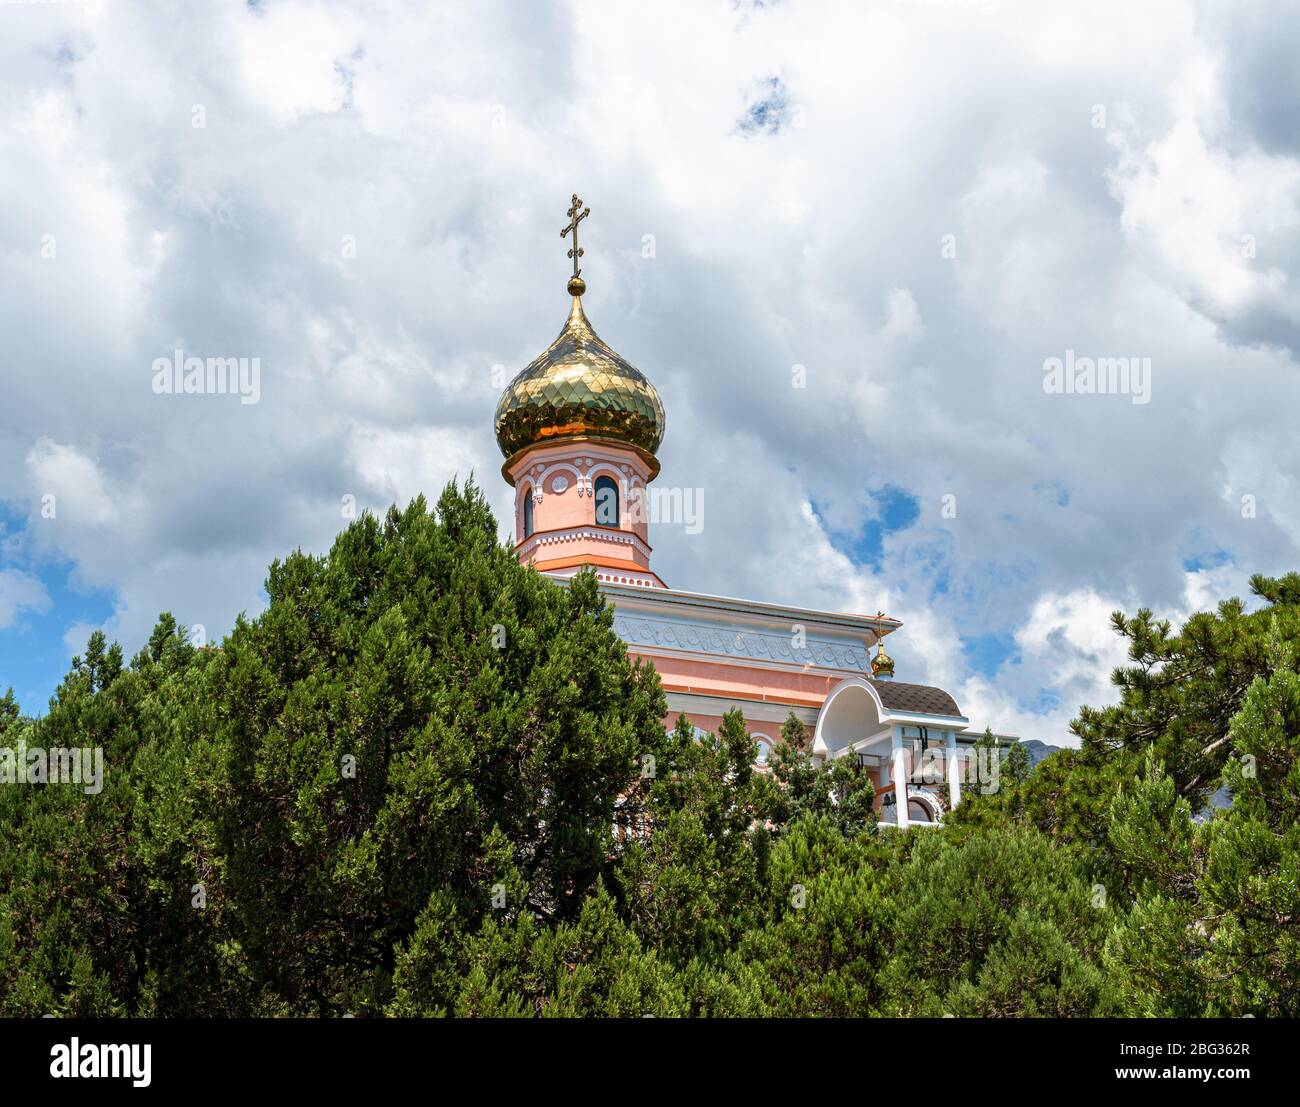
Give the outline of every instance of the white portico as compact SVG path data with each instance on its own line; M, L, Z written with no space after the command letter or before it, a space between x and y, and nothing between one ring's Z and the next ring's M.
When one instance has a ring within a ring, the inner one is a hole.
M944 812L960 804L963 783L982 785L997 774L996 758L976 758L976 735L950 695L938 688L854 675L844 679L830 690L819 712L813 738L812 754L828 759L854 755L876 777L883 800L881 813L884 824L901 826L938 824Z

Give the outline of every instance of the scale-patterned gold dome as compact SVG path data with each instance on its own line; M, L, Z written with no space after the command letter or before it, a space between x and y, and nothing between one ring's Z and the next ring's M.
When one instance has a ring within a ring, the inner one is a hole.
M612 439L635 447L652 461L664 435L665 413L658 393L643 374L598 337L587 320L579 298L586 285L576 274L569 284L574 300L565 326L547 350L522 370L505 389L495 412L495 434L506 459L533 445L577 439Z

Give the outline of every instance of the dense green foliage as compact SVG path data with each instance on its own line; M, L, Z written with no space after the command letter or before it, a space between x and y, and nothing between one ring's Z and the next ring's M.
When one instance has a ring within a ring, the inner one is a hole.
M870 781L852 758L818 765L793 715L763 773L739 712L702 739L685 718L665 734L665 703L654 669L630 663L590 573L562 587L515 563L477 489L448 487L431 513L423 502L348 526L324 558L295 553L270 567L266 612L240 622L218 648L195 647L169 615L130 664L96 632L40 720L22 717L11 695L0 700L0 747L102 747L105 786L0 786L0 1015L893 1015L1300 1014L1300 577L1254 581L1258 612L1233 599L1176 632L1144 611L1114 624L1129 641L1132 665L1115 673L1119 703L1079 714L1080 750L1057 753L1032 772L1016 750L994 795L971 794L942 830L880 831ZM1233 804L1210 812L1205 798L1225 784Z

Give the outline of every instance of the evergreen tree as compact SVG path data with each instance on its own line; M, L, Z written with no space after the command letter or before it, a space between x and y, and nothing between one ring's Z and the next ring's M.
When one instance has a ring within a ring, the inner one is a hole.
M771 797L773 819L778 827L796 822L806 815L831 819L842 833L852 835L875 824L873 809L875 790L868 773L854 756L839 757L822 766L811 756L805 728L792 710L783 725L780 740L773 752L770 763L773 777L778 786Z
M549 922L577 919L602 874L611 873L616 811L642 804L641 758L664 755L663 699L654 670L630 663L590 571L561 588L518 563L496 540L496 525L478 489L452 485L430 515L421 498L381 523L367 515L342 532L327 558L295 553L270 569L268 610L255 621L239 620L211 674L216 771L204 783L215 813L212 831L223 855L234 930L257 979L286 1000L316 1011L374 1011L388 1002L396 953L426 909L453 914L462 929L478 930L497 878L483 863L492 833L508 842L530 914Z
M894 887L892 958L882 977L887 1011L897 1015L1020 1016L1069 1017L1112 1013L1114 993L1101 967L1101 951L1113 919L1095 895L1084 858L1071 849L1057 846L1034 829L1013 826L984 830L968 835L912 831L909 854L898 868Z
M866 831L847 836L835 819L806 812L783 832L774 849L764 899L765 913L741 938L736 953L725 960L731 976L742 986L749 983L741 967L746 966L765 1013L785 1017L858 1017L876 1012L885 997L878 977L889 953L893 912L888 893L891 844Z
M1232 795L1232 805L1198 826L1193 822L1188 801L1177 795L1174 780L1153 756L1143 779L1113 802L1110 839L1132 877L1133 911L1108 947L1108 957L1122 982L1128 1007L1141 1014L1295 1017L1300 1011L1300 691L1296 642L1284 638L1285 619L1274 613L1266 658L1267 674L1256 676L1230 726L1230 750L1221 779Z
M1084 753L1095 766L1111 751L1142 751L1151 746L1174 781L1176 789L1199 809L1216 786L1228 755L1229 725L1253 679L1267 672L1267 629L1275 619L1284 641L1300 641L1300 574L1292 573L1278 580L1257 575L1251 579L1252 592L1267 603L1262 610L1248 614L1240 598L1221 601L1215 613L1197 613L1175 634L1168 621L1155 619L1147 608L1131 619L1116 611L1111 618L1115 631L1128 642L1131 665L1115 669L1112 680L1120 691L1120 703L1103 709L1084 707L1072 728L1082 739Z
M648 944L679 965L697 956L712 960L730 946L751 917L767 850L765 821L771 802L770 782L754 771L754 744L737 709L726 714L717 733L695 738L693 725L682 714L668 740L671 757L666 770L656 776L649 804L649 834L628 844L619 873L620 889L634 928Z
M61 785L0 787L0 1014L155 1015L379 1014L447 1016L1300 1014L1300 575L1252 581L1263 611L1229 600L1175 632L1146 613L1115 619L1133 664L1116 672L1119 703L1079 713L1080 750L1062 750L1031 771L1023 746L1007 750L995 791L969 787L943 827L900 832L875 825L871 779L855 758L813 759L806 730L792 712L765 773L739 710L704 736L684 716L665 734L665 702L653 669L630 662L590 572L560 585L515 562L477 488L449 486L431 513L422 501L350 524L323 557L296 552L271 566L264 613L240 621L218 648L199 648L167 613L129 664L100 632L92 635L39 720L23 716L11 692L0 699L0 747L97 747L105 756L102 792ZM1220 785L1232 796L1227 810L1208 810L1204 799Z

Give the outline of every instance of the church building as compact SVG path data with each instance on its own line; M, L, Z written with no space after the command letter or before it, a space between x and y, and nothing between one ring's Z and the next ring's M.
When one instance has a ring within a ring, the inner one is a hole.
M649 535L648 487L659 475L658 451L666 430L664 402L646 376L597 335L584 311L578 226L590 212L574 194L562 236L570 239L569 313L556 339L508 384L495 411L495 434L505 459L501 473L515 491L516 552L520 560L559 580L591 566L614 613L614 627L633 656L653 662L667 694L670 728L684 712L702 732L716 730L726 710L741 708L760 763L765 762L790 711L806 725L816 758L857 757L873 777L881 821L888 825L936 824L960 801L962 786L987 786L989 774L973 749L977 736L952 696L941 688L898 681L883 640L903 624L887 615L827 612L671 588L654 570Z

